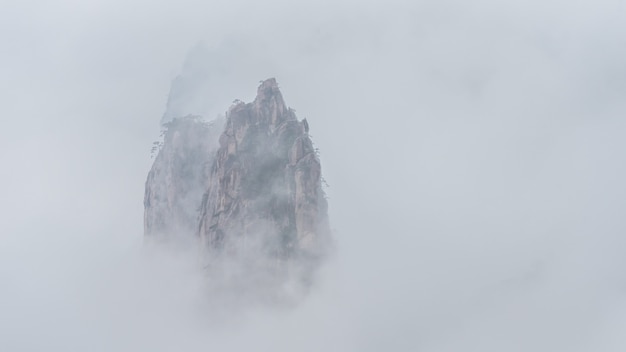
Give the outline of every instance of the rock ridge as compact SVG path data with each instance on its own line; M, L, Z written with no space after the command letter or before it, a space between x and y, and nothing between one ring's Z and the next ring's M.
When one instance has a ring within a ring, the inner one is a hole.
M272 78L260 82L256 97L250 104L235 100L227 112L224 122L208 124L195 117L177 118L165 126L164 140L146 181L144 227L145 238L195 238L205 254L207 267L218 267L225 261L235 263L244 278L268 276L277 281L296 275L300 281L308 281L328 250L331 236L328 218L328 206L322 183L320 159L309 135L309 125L306 119L298 120L294 110L286 105L276 79Z

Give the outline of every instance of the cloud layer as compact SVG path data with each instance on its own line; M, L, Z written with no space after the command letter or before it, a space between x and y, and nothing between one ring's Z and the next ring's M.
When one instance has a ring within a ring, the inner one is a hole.
M0 19L3 135L0 141L3 194L0 245L0 351L262 350L399 351L622 351L626 345L625 264L626 161L625 157L626 27L620 17L626 6L616 1L585 2L543 1L504 3L493 1L383 2L278 1L152 2L136 0L128 2L20 1L5 3ZM337 244L336 258L326 267L316 291L299 307L288 310L256 309L240 313L215 307L205 293L205 282L193 254L147 250L141 246L143 181L151 163L149 148L156 138L169 87L190 48L201 41L217 52L216 62L234 62L238 68L215 73L226 90L240 92L231 99L252 100L258 80L276 76L287 102L308 120L322 159Z

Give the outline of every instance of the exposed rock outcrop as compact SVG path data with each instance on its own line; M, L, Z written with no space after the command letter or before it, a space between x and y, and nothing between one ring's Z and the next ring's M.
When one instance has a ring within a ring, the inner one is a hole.
M210 126L192 118L176 119L167 127L164 142L146 182L145 209L145 236L179 237L194 232L206 254L208 270L224 274L225 266L229 272L225 276L239 287L249 288L248 281L264 282L254 287L273 287L284 284L288 278L297 278L300 283L310 281L312 274L327 250L330 240L330 232L327 214L327 202L322 188L321 164L308 133L309 127L306 119L299 122L293 109L287 108L275 79L271 78L260 83L255 101L248 103L235 101L227 113L223 132L218 136L216 125Z
M148 238L158 240L188 240L193 238L197 230L198 210L201 204L202 196L208 185L209 172L218 146L216 140L221 127L217 123L209 124L202 121L195 117L178 118L164 125L164 140L148 175L145 187L144 206L144 235Z
M321 169L320 162L307 131L307 120L298 121L293 110L286 106L275 79L269 79L261 83L255 101L247 104L240 102L231 107L228 113L225 129L220 138L220 143L211 172L210 183L202 205L202 213L200 219L199 234L209 248L230 251L238 251L253 244L274 257L283 260L294 257L315 257L321 255L329 239L329 231L327 215L327 204L321 185Z

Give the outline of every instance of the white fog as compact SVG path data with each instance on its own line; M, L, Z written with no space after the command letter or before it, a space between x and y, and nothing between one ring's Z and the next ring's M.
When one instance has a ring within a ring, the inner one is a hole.
M619 1L446 1L192 1L26 1L4 0L0 6L0 102L2 121L0 144L0 351L418 351L431 352L570 351L617 352L626 350L626 21L626 3ZM287 103L311 123L311 137L319 150L335 247L309 294L296 306L283 308L218 304L206 293L205 276L193 251L143 246L143 187L151 164L150 147L157 139L172 80L181 72L187 53L199 44L210 49L210 89L217 98L204 107L211 115L225 112L234 99L252 101L259 80L275 76Z

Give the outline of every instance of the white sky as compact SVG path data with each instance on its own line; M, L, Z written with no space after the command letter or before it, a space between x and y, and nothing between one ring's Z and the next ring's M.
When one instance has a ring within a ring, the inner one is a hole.
M623 351L626 347L626 185L626 4L622 1L492 1L210 1L3 1L0 6L0 103L3 126L0 141L0 191L0 351L240 351L244 350L277 351ZM177 75L188 50L201 40L242 69L217 73L220 82L231 82L243 101L251 101L260 79L276 76L287 103L308 119L329 186L331 220L337 240L337 255L325 270L316 292L301 306L288 312L259 311L218 324L206 317L205 300L193 263L172 253L148 254L141 250L143 187L171 80Z

